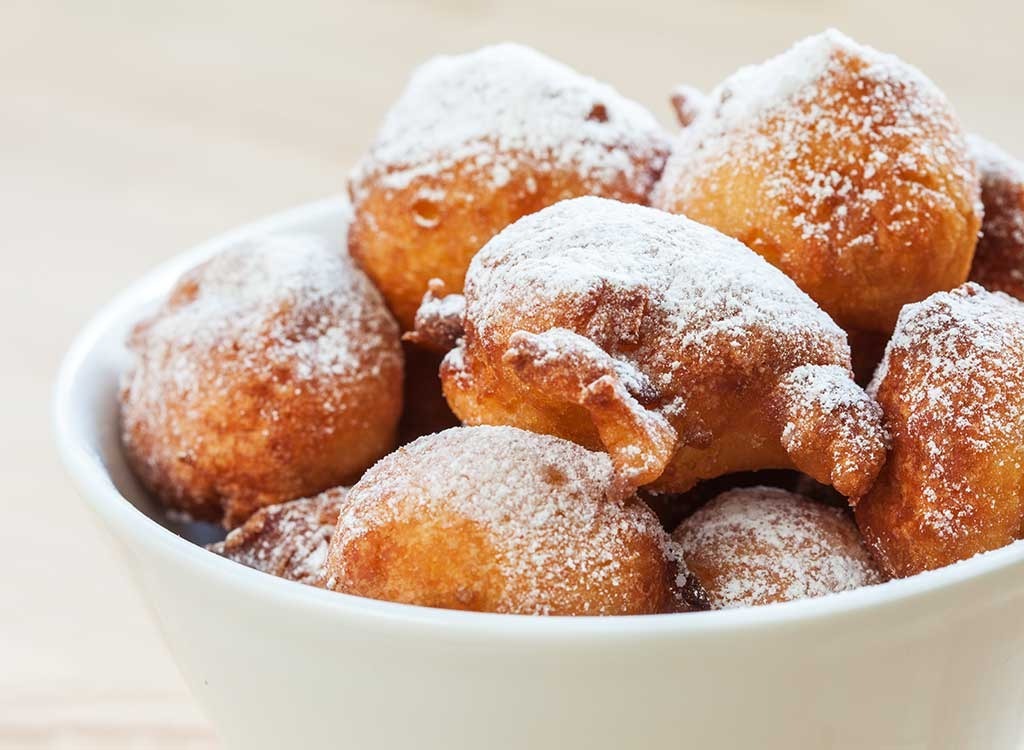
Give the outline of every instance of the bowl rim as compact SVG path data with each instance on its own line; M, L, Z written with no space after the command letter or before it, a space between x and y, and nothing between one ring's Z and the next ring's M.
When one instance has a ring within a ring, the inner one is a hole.
M315 220L325 220L346 209L346 198L336 195L286 210L218 235L163 262L125 288L99 309L78 333L61 361L52 396L52 426L61 461L87 503L107 522L142 545L158 549L175 558L176 563L192 567L197 574L213 576L226 585L238 587L256 597L323 615L366 617L384 623L458 629L460 633L519 635L526 637L562 637L568 641L581 637L634 636L646 633L698 634L728 630L759 629L862 612L921 597L1024 563L1024 540L939 569L854 590L798 601L708 612L608 617L531 616L456 611L376 600L324 590L275 577L219 556L174 533L146 515L118 490L85 431L73 419L75 389L88 370L89 359L111 327L128 317L138 317L139 308L164 295L181 273L227 246L263 235L290 229Z

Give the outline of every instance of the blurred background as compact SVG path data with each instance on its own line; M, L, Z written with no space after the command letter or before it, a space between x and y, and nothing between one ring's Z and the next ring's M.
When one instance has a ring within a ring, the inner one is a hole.
M221 0L55 2L51 0L0 0L0 339L2 347L0 446L0 748L216 748L217 742L191 700L124 571L57 464L50 433L48 397L59 358L75 332L112 294L159 261L239 222L343 190L347 169L369 143L383 115L416 63L435 53L463 51L501 40L522 41L612 84L672 122L666 94L678 82L709 88L739 65L764 59L828 25L917 64L948 93L966 124L1024 157L1024 1L948 2L773 0L587 2L470 0L347 2L225 2Z

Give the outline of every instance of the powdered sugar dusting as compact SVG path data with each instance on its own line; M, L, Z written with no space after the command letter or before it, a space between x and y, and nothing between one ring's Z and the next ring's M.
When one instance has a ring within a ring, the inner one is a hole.
M851 379L847 370L837 366L818 366L804 365L793 370L788 377L784 387L798 393L802 399L828 413L833 413L846 408L858 408L864 401L864 394Z
M711 92L709 98L715 114L700 124L701 128L710 131L712 127L721 134L746 125L766 111L772 110L795 96L818 79L825 71L837 49L854 47L853 42L837 31L830 29L823 33L800 41L784 54L776 56L761 64L742 67Z
M464 297L459 294L445 294L445 285L437 278L430 282L428 290L415 314L415 333L406 333L403 339L416 342L428 347L443 350L450 350L462 335L463 329L462 321L464 317Z
M1021 472L1024 465L1019 448L1024 432L1024 398L1020 397L1024 370L1024 304L1000 292L990 292L971 282L948 293L942 292L904 308L869 391L877 396L888 416L889 428L907 456L921 456L916 470L923 473L922 486L913 488L921 522L943 539L956 539L973 531L972 519L999 499L991 496L986 487L973 485L970 474L960 469L977 457L1009 453L1005 470Z
M182 276L161 312L139 327L133 338L133 348L148 360L148 365L127 371L124 384L128 398L141 407L131 411L163 422L163 405L171 402L178 408L193 398L202 401L233 386L233 373L265 373L269 381L278 368L300 388L379 376L382 367L395 368L401 356L397 343L397 327L370 281L348 258L311 235L275 236L224 252ZM343 397L333 401L328 394L325 410L345 409Z
M1024 162L1016 159L998 146L976 135L967 138L970 150L978 169L985 212L981 233L971 277L989 289L1009 292L1020 299L1024 290Z
M340 487L329 490L314 497L296 500L264 508L257 512L242 526L230 532L224 541L210 546L211 551L247 566L276 576L311 585L322 586L329 545L337 520L348 490Z
M428 293L424 298L423 302L418 310L417 315L429 318L445 320L462 317L464 313L464 299L459 295L434 296Z
M531 337L530 354L535 367L542 368L549 363L563 360L567 351L578 351L582 357L597 361L601 360L604 354L602 350L590 340L564 328L556 327L545 332L542 337ZM649 393L652 387L648 377L632 363L619 359L611 359L615 374L631 393ZM505 357L514 357L523 352L513 336Z
M696 199L708 204L730 200L729 190L693 177L714 172L726 163L740 169L753 164L768 175L757 196L775 207L775 220L791 222L805 241L842 237L838 247L875 246L876 238L870 234L859 235L875 207L888 195L884 185L898 179L916 202L940 187L929 176L938 166L970 184L973 179L962 134L951 122L952 110L943 93L921 72L897 58L858 44L834 29L801 41L788 51L759 65L742 68L712 91L710 105L680 135L659 188L658 205L683 205ZM887 206L887 230L899 232L920 220L912 206Z
M507 427L454 428L413 442L376 464L351 491L348 503L341 513L333 546L340 549L379 525L449 512L480 525L494 547L497 565L508 585L503 610L546 615L565 589L565 575L590 580L603 587L625 585L620 576L629 559L628 544L639 536L658 540L668 560L673 552L653 513L637 502L623 502L630 492L616 479L609 457L562 440ZM332 574L343 579L344 573L333 566L344 561L344 555L332 553Z
M607 304L604 312L615 319L591 321L591 329L609 328L617 338L629 338L629 328L637 323L628 313L634 307L638 316L664 315L669 334L679 336L670 349L660 345L654 354L670 373L679 354L705 359L720 357L722 341L739 353L756 337L785 337L800 348L809 340L829 340L835 352L848 352L843 331L786 276L736 240L686 218L653 209L594 197L585 197L562 202L516 222L491 240L473 259L466 281L467 319L483 337L513 311L522 317L544 318L545 312L581 308L587 299L601 294L621 304ZM587 331L600 346L600 330Z
M988 180L1004 180L1016 183L1024 183L1024 162L1020 161L996 144L976 134L970 134L967 139L971 154L976 164L983 183Z
M843 432L848 450L839 458L838 473L856 471L864 457L888 444L889 437L882 425L881 408L851 378L848 369L836 366L817 366L805 365L796 368L785 377L779 386L788 394L793 418L812 410L828 417L804 421L804 424L844 424ZM783 429L782 440L787 449L793 448L793 443L812 436L803 435L798 424L791 419Z
M703 583L714 609L741 607L820 596L880 582L881 578L861 544L855 525L844 512L779 489L755 487L732 490L718 496L682 523L674 534L692 570Z
M437 57L417 69L404 93L388 114L369 155L351 176L354 193L358 201L364 181L379 175L386 187L402 189L419 176L441 174L458 163L473 163L494 188L502 187L522 158L534 159L543 167L576 170L582 180L599 184L624 176L629 180L649 183L653 176L636 164L650 165L654 174L659 173L668 149L663 129L649 112L608 86L587 77L531 49L513 44L501 44L463 55Z

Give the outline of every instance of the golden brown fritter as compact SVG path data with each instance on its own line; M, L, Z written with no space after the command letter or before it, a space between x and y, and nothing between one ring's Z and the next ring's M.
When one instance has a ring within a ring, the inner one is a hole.
M1001 291L1024 300L1024 163L1014 158L997 146L977 136L971 136L968 141L980 176L984 217L980 236L969 278L992 291Z
M320 587L324 585L324 572L329 544L336 526L339 512L345 500L348 488L337 487L313 497L300 499L262 508L254 513L243 525L231 531L223 541L208 546L208 550L244 565L278 577Z
M733 489L716 497L680 524L672 536L680 544L688 569L701 583L708 596L712 609L753 606L820 596L878 583L883 580L862 543L856 526L846 511L817 503L802 496L779 489L764 487Z
M682 576L670 541L653 514L614 472L608 457L563 440L506 427L460 427L422 438L381 460L352 488L340 516L328 558L328 588L366 597L433 607L492 612L549 615L619 615L677 611L687 605L680 601Z
M397 326L371 282L350 260L311 236L281 237L227 251L183 275L160 310L134 330L129 344L136 360L123 378L121 420L126 456L143 483L168 507L201 520L219 521L229 528L239 525L260 507L310 495L357 479L363 470L393 447L402 401L402 356Z
M530 49L506 43L460 56L436 58L419 68L386 119L371 150L352 175L349 188L356 214L349 236L350 251L384 295L403 328L409 328L430 280L436 277L458 292L472 256L494 235L516 219L565 198L593 194L634 202L646 202L668 154L668 138L650 113L610 88Z
M872 491L854 501L857 521L879 564L892 576L904 576L939 567L1006 545L1024 534L1024 304L1004 294L989 292L971 282L947 293L939 293L904 309L872 386L892 437L892 451Z
M868 489L884 459L885 446L878 408L851 379L849 350L843 332L789 279L739 242L686 218L651 209L598 198L579 198L557 204L516 222L490 242L472 261L463 298L429 296L422 307L423 338L458 327L458 320L437 326L438 309L461 316L464 334L441 366L445 393L455 413L467 424L507 424L572 440L592 449L607 449L620 474L659 492L683 492L699 480L742 470L795 467L851 496Z
M858 44L833 30L800 42L789 51L760 65L743 68L720 85L692 124L680 133L653 200L655 206L704 222L745 243L791 277L846 330L890 334L901 306L966 281L981 221L978 183L960 123L944 95L922 74L902 61Z

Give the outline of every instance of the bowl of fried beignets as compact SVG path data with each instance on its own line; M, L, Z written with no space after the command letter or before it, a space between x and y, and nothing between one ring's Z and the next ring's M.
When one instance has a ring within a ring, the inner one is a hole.
M56 438L70 474L117 541L190 685L229 748L624 748L1012 748L1024 741L1024 633L1024 264L1024 163L963 127L948 97L918 69L830 30L736 73L706 95L684 83L667 92L679 121L674 133L636 101L536 51L510 43L428 62L414 74L340 196L297 208L223 235L166 263L115 298L81 333L63 363L55 395Z

